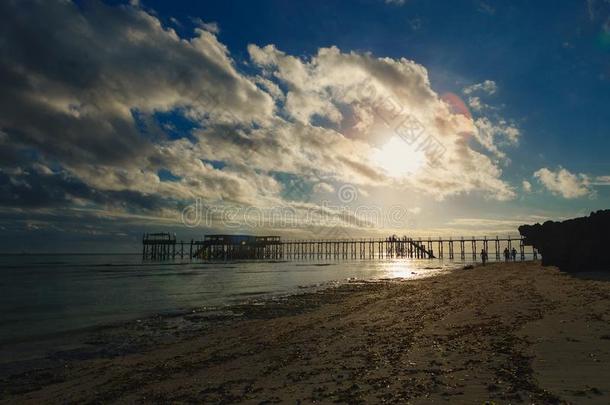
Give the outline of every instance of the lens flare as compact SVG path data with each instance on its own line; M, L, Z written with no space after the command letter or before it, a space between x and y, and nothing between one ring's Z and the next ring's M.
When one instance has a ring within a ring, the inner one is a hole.
M462 99L454 93L448 92L441 95L441 99L450 107L450 111L454 114L460 114L470 119L473 119L469 109Z

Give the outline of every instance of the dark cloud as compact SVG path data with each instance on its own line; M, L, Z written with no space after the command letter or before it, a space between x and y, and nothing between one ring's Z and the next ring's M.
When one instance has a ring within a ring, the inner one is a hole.
M139 165L147 155L154 154L154 149L149 140L141 135L132 116L133 109L144 112L167 111L184 106L194 114L213 113L215 105L223 105L216 112L219 116L229 107L246 120L260 119L270 113L273 103L270 97L236 72L224 46L218 42L213 34L200 30L192 40L181 39L172 30L162 27L159 20L139 8L126 5L112 7L96 1L85 2L82 8L68 1L9 1L0 3L0 81L3 90L0 94L0 128L11 137L11 142L19 142L36 148L46 155L71 166L93 163L122 166Z
M0 80L3 90L0 94L0 128L10 136L11 143L19 143L36 148L48 156L69 164L81 164L87 162L97 162L111 164L122 164L141 151L149 150L149 145L139 136L131 118L105 107L113 99L105 99L105 88L98 46L99 40L91 40L91 28L83 18L79 18L76 7L68 3L44 2L8 2L0 4L1 26L0 58Z
M128 190L110 191L103 191L94 189L78 179L65 172L56 173L43 166L35 166L13 174L0 170L0 206L28 209L33 208L41 208L64 207L76 204L94 204L108 208L121 208L127 211L137 208L138 212L156 210L166 207L176 207L176 202L156 195L148 195L135 191Z
M3 195L0 204L11 206L57 206L70 203L74 198L107 205L112 198L147 210L153 208L174 192L170 189L164 196L154 197L158 169L183 165L179 156L171 155L172 162L167 162L166 146L182 136L165 133L161 123L153 118L159 113L187 115L193 120L203 122L210 119L242 126L264 119L272 112L273 102L270 96L236 71L225 46L218 41L213 33L198 29L192 39L181 39L173 30L163 27L157 18L137 6L127 5L110 6L95 0L76 4L69 1L9 1L0 2L0 150ZM35 161L55 168L62 174L42 175L28 170ZM215 183L227 183L222 179L213 184L218 189L227 188ZM186 136L188 142L197 142L194 138Z

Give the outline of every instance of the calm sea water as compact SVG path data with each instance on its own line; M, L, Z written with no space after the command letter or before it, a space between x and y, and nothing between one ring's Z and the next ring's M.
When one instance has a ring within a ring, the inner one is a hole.
M410 278L433 275L461 266L463 262L453 263L436 260L393 260L273 262L225 262L221 263L189 262L142 262L140 255L7 255L0 258L0 345L91 327L157 314L181 312L188 309L219 307L241 302L306 291L310 288L322 288L355 279Z

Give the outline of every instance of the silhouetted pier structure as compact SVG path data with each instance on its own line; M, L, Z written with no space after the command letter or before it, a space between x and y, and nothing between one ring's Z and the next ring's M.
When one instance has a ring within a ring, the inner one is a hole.
M282 259L282 242L280 236L263 236L241 235L206 235L203 241L191 241L194 248L193 257L207 260L246 259Z
M143 243L143 258L155 260L193 258L208 260L226 260L255 259L276 260L344 259L374 259L397 258L464 260L469 259L473 261L480 260L480 250L484 249L490 258L494 257L498 261L503 258L503 249L517 249L517 259L525 260L526 246L522 237L514 236L488 238L484 237L456 238L416 238L391 236L386 238L352 239L325 239L283 240L278 236L226 235L207 235L201 240L193 240L189 242L177 241L175 235L167 233L144 234ZM532 246L532 254L535 259L536 254Z

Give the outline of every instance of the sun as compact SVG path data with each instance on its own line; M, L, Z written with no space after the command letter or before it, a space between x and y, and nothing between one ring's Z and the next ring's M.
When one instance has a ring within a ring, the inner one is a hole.
M393 177L402 177L408 175L414 174L422 168L425 163L425 155L423 151L417 151L413 145L410 145L398 136L393 136L379 149L376 148L372 158L375 163L387 172L387 174Z

